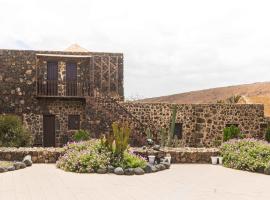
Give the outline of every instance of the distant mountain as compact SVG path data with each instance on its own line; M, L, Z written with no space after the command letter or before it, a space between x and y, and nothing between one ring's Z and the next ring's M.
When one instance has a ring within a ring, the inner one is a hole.
M215 103L220 100L224 100L230 97L235 95L239 95L248 97L255 96L269 96L270 98L270 82L262 82L258 83L248 84L223 87L215 88L202 90L194 91L183 93L176 94L165 96L150 98L139 100L141 102L157 102L187 104L213 103Z

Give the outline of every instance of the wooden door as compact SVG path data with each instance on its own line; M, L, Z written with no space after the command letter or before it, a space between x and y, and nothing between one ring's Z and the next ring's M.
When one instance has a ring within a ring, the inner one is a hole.
M53 115L44 115L43 118L43 146L46 147L54 147L55 145L55 116Z
M77 96L77 67L76 63L67 63L66 66L66 95L69 96Z
M58 63L56 62L47 62L47 95L52 96L57 96L58 92Z

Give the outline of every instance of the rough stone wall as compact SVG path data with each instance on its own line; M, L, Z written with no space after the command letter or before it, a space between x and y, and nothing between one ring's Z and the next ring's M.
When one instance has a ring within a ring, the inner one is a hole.
M185 146L212 146L217 142L222 140L224 127L228 124L238 124L241 131L246 137L253 137L262 139L267 125L264 116L264 105L245 105L223 104L195 104L191 105L181 104L177 106L177 112L176 123L183 123L183 136L180 142ZM164 128L169 129L172 111L172 106L175 104L153 103L122 103L122 105L143 123L146 124L153 124L157 129Z
M211 156L215 156L219 155L219 150L215 148L181 148L161 149L161 151L151 151L143 150L139 148L129 149L136 154L140 155L146 158L149 155L156 155L157 158L163 158L166 154L170 153L172 163L211 163ZM59 157L65 153L65 148L44 148L36 147L34 148L0 148L0 160L5 160L12 161L16 160L20 161L27 155L31 155L33 163L56 163Z

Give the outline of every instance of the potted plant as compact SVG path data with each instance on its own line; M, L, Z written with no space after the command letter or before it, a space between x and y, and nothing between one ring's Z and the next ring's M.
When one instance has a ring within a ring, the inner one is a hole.
M218 156L211 156L211 161L213 165L216 165L218 162Z
M148 156L149 164L154 165L155 161L155 155L150 155Z
M218 158L218 162L221 166L223 162L222 163L223 159L223 157L219 156Z

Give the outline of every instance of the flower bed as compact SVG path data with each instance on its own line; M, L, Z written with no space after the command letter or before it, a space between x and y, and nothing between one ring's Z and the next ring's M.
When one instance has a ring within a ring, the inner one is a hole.
M109 173L114 173L118 175L143 175L144 173L148 173L160 171L169 168L169 163L163 162L153 165L148 164L146 158L135 154L127 150L123 151L123 154L120 154L116 151L111 151L107 146L102 140L91 140L86 142L72 143L65 147L65 154L62 155L57 162L57 167L62 169L66 171L81 173L93 173L95 172L100 174Z
M221 148L221 153L223 157L223 165L227 167L237 169L263 173L270 174L270 144L264 141L261 141L253 139L243 139L241 140L231 140L223 144Z

